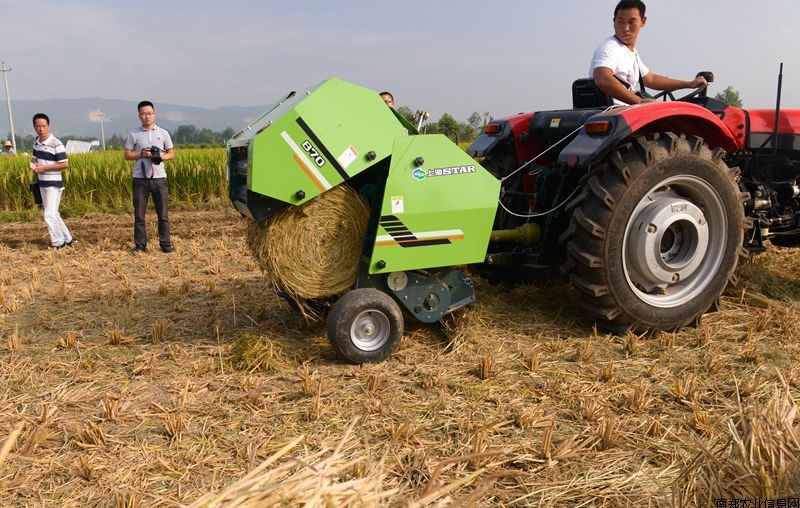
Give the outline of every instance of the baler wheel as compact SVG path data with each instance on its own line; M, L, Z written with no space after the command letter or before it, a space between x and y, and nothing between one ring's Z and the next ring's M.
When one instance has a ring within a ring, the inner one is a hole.
M388 295L376 289L368 288L358 288L345 293L333 306L327 318L327 336L333 348L340 357L354 364L378 362L383 360L396 350L403 335L404 323L402 313L397 303Z

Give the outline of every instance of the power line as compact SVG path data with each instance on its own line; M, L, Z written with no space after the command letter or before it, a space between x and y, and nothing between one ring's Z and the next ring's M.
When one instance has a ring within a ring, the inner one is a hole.
M52 99L58 98L54 94L43 88L36 83L19 72L19 70L15 69L14 73L41 91Z

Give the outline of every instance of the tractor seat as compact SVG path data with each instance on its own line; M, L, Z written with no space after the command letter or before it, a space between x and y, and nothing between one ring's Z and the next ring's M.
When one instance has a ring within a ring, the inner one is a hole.
M574 81L572 87L573 109L594 108L604 108L613 105L613 100L605 93L599 89L592 78L582 78Z

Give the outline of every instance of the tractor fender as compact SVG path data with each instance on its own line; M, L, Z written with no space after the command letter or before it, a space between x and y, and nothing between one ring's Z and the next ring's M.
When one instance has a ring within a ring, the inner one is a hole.
M726 125L711 111L691 103L677 101L651 103L615 108L595 115L587 120L580 132L560 153L559 162L571 167L590 165L600 160L622 143L632 138L655 132L673 132L677 134L693 135L704 139L710 148L720 148L729 153L739 150L739 143Z

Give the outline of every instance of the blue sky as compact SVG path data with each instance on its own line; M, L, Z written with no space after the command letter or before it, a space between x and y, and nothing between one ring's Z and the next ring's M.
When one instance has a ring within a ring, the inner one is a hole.
M94 97L131 100L147 97L155 102L207 107L268 104L288 90L302 88L333 76L376 89L393 91L399 105L428 110L434 120L446 111L463 121L473 110L497 117L521 111L570 107L570 82L586 75L592 51L612 30L613 0L565 0L429 1L409 0L402 2L229 0L225 2L183 1L141 2L40 0L34 3L0 0L0 59L14 69L8 74L12 100ZM774 107L779 62L784 62L783 106L800 108L800 0L702 0L649 0L648 20L637 45L645 63L657 73L689 80L699 70L711 70L717 75L712 94L730 85L740 91L747 107ZM4 107L0 109L0 127L7 123Z

